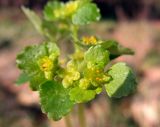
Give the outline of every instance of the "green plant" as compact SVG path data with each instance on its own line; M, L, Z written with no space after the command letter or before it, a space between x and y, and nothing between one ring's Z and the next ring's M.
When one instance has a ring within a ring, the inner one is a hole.
M91 23L100 19L100 11L96 5L90 0L77 0L75 1L71 1L64 3L57 1L52 1L48 2L43 11L43 18L41 18L32 11L26 8L22 8L24 12L33 24L39 33L43 35L47 40L43 43L26 47L21 53L17 55L16 63L19 68L23 71L17 82L19 85L25 82L29 81L32 90L39 91L40 95L40 101L43 113L47 113L48 117L54 120L59 120L70 112L73 106L78 103L84 103L94 99L96 95L101 93L103 87L110 97L114 97L119 98L127 95L134 91L136 87L136 83L135 76L131 69L126 64L121 62L114 65L107 69L105 68L110 62L112 60L123 54L133 54L132 50L129 49L122 46L115 41L111 40L103 40L94 36L83 37L79 37L79 30L81 26ZM66 38L72 43L74 48L74 52L66 57L66 61L61 57L63 52L58 46L60 38ZM82 113L81 117L84 115Z

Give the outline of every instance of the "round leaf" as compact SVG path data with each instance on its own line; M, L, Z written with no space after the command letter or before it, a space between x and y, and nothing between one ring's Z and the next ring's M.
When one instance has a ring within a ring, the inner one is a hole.
M69 94L70 96L70 98L71 100L77 102L75 103L80 103L89 101L95 98L96 92L93 90L85 90L78 87L74 87L76 88L71 89Z
M98 46L93 46L90 48L88 50L85 54L84 58L87 63L91 64L92 67L92 65L103 68L109 61L109 52L102 47L101 45L96 45Z
M57 121L58 120L59 120L65 115L69 113L73 105L73 103L69 98L69 94L68 96L69 89L66 89L62 86L63 85L53 81L48 81L46 82L40 86L40 100L42 108L42 111L45 113L47 113L48 117L52 119Z
M73 16L72 19L73 24L78 25L83 25L88 24L92 22L97 21L100 19L100 11L96 5L92 3L88 3L84 5L77 10Z
M114 97L119 98L123 96L126 96L135 90L136 86L136 79L134 74L131 69L127 66L126 65L126 64L121 62L119 63L118 63L112 66L108 72L108 73L112 78L112 79L109 83L105 85L106 89L107 92L110 97Z

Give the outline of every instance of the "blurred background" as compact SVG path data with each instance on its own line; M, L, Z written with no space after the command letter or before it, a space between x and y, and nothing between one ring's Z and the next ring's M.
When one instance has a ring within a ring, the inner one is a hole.
M115 39L125 46L131 48L135 51L135 55L131 56L122 56L114 61L124 61L134 68L138 78L138 85L136 93L122 99L110 99L103 94L99 95L95 100L90 102L85 105L86 118L88 127L160 127L160 0L95 0L101 10L102 16L102 22L92 24L87 28L89 33L91 32L105 39ZM48 0L0 0L0 127L65 127L64 121L63 119L58 122L54 122L47 119L46 115L41 112L39 105L38 93L33 92L29 89L27 84L18 87L14 84L19 74L19 70L16 67L15 61L16 55L20 50L27 45L41 42L43 39L36 31L26 17L25 17L20 8L23 5L37 11L41 16L41 11ZM79 127L75 113L72 114L74 127Z

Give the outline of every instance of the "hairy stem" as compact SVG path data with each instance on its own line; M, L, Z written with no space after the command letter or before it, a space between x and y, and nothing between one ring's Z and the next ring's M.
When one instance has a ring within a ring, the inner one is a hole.
M78 38L78 28L79 30L78 26L73 25L71 26L72 28L71 29L73 42L75 50L78 50L79 49Z
M84 104L78 104L78 113L79 123L80 127L86 127L86 123L84 109Z
M70 116L70 115L69 113L66 117L65 115L65 121L66 127L72 127Z

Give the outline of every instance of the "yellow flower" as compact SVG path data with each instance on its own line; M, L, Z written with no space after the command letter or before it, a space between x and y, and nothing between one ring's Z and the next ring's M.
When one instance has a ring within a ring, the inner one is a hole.
M82 40L86 45L96 45L97 44L97 40L96 37L92 36L88 37L83 37Z
M38 61L38 63L40 67L41 71L43 71L46 79L51 80L53 75L53 71L52 73L54 67L53 60L52 60L47 56L44 57Z
M39 63L40 65L40 69L45 72L46 71L51 71L53 68L53 61L47 56L43 57L45 58L40 59Z
M76 11L78 7L78 2L76 1L73 2L73 1L69 2L68 2L65 7L64 12L66 13L63 13L67 16L70 15Z
M90 83L90 81L88 79L84 78L82 78L79 83L79 87L83 89L87 89L89 87Z
M98 86L103 84L104 83L109 81L110 79L110 77L104 73L105 72L101 69L99 69L94 67L90 67L92 68L86 68L85 72L84 73L84 77L88 80L89 80L92 85L96 87L98 87Z
M71 1L65 4L62 4L64 5L60 8L53 11L54 14L56 18L64 18L71 15L77 10L78 6L78 1L73 1L75 2Z
M67 88L73 85L73 82L79 79L80 78L80 74L77 70L72 62L73 61L69 61L67 64L67 69L63 80L62 83L65 88Z
M64 87L64 88L68 88L68 87L73 85L73 82L79 79L80 77L80 73L77 71L73 69L74 70L68 70L66 73L66 75L63 80L62 83Z

